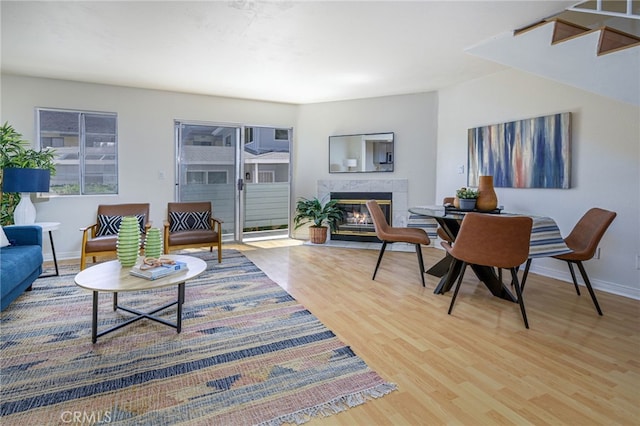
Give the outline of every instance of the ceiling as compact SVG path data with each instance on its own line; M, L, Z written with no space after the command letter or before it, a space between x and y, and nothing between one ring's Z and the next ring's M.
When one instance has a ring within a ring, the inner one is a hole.
M186 1L48 1L42 2L1 0L1 66L4 73L202 94L301 104L433 91L503 70L506 66L465 53L465 49L504 32L520 28L560 12L577 1L271 1L243 0L190 2Z

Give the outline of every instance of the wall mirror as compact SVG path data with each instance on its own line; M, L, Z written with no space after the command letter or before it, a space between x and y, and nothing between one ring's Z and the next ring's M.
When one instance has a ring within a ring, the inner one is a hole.
M388 133L362 134L329 136L329 173L337 173L378 172L394 172L394 132Z

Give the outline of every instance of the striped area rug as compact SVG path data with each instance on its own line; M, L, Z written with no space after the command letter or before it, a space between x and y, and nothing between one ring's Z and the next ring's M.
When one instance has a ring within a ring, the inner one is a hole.
M207 272L187 284L182 333L152 321L142 320L98 339L96 344L91 343L91 293L76 286L73 281L76 270L61 270L61 276L36 280L33 291L23 294L1 314L1 357L0 424L5 425L110 424L127 425L237 425L303 423L312 417L331 415L393 391L396 385L384 381L315 317L239 252L224 250L222 264L218 264L215 253L197 254L208 262ZM119 303L145 310L176 298L176 288L148 292L119 293ZM126 312L113 312L111 295L100 293L99 330L130 317ZM175 321L175 309L168 309L167 320Z

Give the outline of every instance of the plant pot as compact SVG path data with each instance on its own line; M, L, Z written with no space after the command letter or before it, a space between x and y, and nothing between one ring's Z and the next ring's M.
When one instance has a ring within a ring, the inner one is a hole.
M479 182L478 190L479 194L476 203L476 208L481 211L490 211L496 209L498 204L497 194L495 193L493 180L493 176L479 176Z
M470 211L475 209L476 207L476 199L461 199L459 200L460 208L461 210Z
M324 244L327 239L327 226L318 227L312 226L309 229L309 234L311 243L316 244Z

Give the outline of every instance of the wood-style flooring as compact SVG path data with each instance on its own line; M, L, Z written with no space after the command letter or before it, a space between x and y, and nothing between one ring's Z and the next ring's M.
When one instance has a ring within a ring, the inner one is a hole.
M311 421L310 425L640 425L640 301L596 291L604 316L598 316L586 289L578 297L572 284L534 274L529 276L524 295L530 329L524 327L518 305L493 297L469 269L451 316L446 314L452 294L438 295L432 293L438 279L427 275L427 288L422 288L415 252L386 252L375 282L371 278L378 251L307 245L288 245L274 242L249 245L225 246L240 249L272 279L284 288L356 352L374 370L386 380L397 384L397 391L336 415ZM424 248L425 262L428 268L444 255L440 249Z

